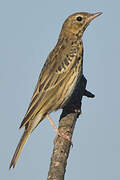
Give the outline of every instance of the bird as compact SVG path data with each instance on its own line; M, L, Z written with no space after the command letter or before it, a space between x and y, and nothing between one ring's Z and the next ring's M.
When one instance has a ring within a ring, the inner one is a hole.
M78 12L69 16L64 22L57 42L55 46L48 56L39 76L38 81L31 99L29 106L21 124L20 129L24 127L24 131L22 136L17 147L10 164L9 169L12 167L14 168L20 155L24 145L32 132L44 118L48 118L55 130L57 134L66 138L67 139L64 135L59 132L49 115L52 112L63 108L68 101L72 94L77 84L78 80L82 77L83 73L83 51L84 53L82 37L85 30L92 20L101 15L102 12L93 13L83 12Z

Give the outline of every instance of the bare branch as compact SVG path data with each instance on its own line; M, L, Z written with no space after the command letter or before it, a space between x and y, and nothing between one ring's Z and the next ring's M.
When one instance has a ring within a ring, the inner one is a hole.
M81 105L82 97L85 96L93 98L94 96L93 94L86 90L86 87L87 81L84 76L83 76L79 82L78 83L77 87L74 92L71 98L64 108L60 117L59 126L59 131L62 132L68 136L72 139L72 137L75 125L78 117L79 117L81 110ZM53 152L51 159L50 167L47 180L64 180L65 171L66 171L67 160L69 155L71 144L65 139L61 137L57 136L55 139L54 147Z

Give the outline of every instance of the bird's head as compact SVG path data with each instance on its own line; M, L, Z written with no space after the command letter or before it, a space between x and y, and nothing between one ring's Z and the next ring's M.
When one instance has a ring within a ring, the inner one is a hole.
M77 35L77 34L81 34L81 36L91 21L103 13L100 12L92 14L85 12L79 12L81 13L77 13L73 14L66 19L63 25L62 30L63 31L70 32Z

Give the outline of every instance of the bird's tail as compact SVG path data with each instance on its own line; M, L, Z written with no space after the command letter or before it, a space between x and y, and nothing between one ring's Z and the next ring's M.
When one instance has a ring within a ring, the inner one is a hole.
M14 168L19 157L21 153L25 143L26 143L26 142L28 138L31 133L31 131L25 130L20 140L15 152L12 159L10 164L9 169L13 166L13 168Z

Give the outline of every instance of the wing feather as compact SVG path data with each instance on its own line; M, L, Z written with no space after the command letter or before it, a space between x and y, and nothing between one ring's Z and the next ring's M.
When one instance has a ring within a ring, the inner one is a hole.
M32 117L32 120L36 115L37 113L41 111L42 114L47 113L43 111L42 110L46 103L48 103L48 100L50 100L51 96L56 95L52 92L54 92L54 90L66 76L69 72L73 66L75 62L77 54L77 48L73 48L72 46L67 46L66 41L64 41L64 44L60 46L59 42L48 57L39 77L37 84L30 103L28 109L22 122L20 126L20 128L25 126L29 121ZM64 49L61 47L64 46ZM61 56L62 54L62 58ZM72 59L71 57L72 55Z

